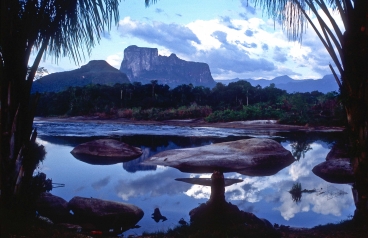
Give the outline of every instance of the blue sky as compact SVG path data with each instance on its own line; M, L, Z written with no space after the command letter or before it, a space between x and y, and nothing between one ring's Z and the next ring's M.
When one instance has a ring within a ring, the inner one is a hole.
M271 79L278 76L287 75L295 79L320 78L330 73L328 65L331 61L327 52L310 26L306 29L302 43L289 41L281 26L265 16L260 9L253 8L251 1L247 7L247 0L188 0L184 1L170 0L160 0L155 4L146 8L143 0L126 0L120 2L120 21L118 27L112 27L111 31L105 34L98 45L93 49L92 54L78 65L68 58L61 58L56 65L50 56L39 65L46 68L50 73L76 69L92 60L105 60L113 66L119 69L124 53L124 49L130 45L157 48L160 55L169 55L174 52L181 59L192 61L209 63L213 79L230 79L237 78L246 79L250 78L257 79L262 78Z

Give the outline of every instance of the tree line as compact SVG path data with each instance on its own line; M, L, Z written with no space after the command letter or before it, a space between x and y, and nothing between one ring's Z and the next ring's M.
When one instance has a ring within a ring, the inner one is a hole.
M252 86L249 82L242 80L225 85L218 82L215 87L211 89L206 87L189 85L184 84L171 89L166 85L157 84L153 79L150 84L144 84L137 82L130 84L117 84L110 86L98 84L81 87L70 87L66 90L61 92L48 92L41 95L36 113L37 116L88 116L97 115L107 117L121 117L139 120L159 120L197 118L204 118L209 122L219 122L239 120L272 119L279 120L280 123L302 125L308 124L313 125L343 125L345 116L338 92L331 92L326 94L316 91L305 93L288 93L284 90L276 88L273 83L266 87Z

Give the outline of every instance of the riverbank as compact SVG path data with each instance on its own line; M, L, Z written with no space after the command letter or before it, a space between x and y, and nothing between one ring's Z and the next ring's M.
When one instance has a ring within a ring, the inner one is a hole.
M243 229L235 230L231 230L231 234L238 234L235 236L231 235L226 237L266 237L295 238L355 238L368 237L368 228L367 224L356 224L351 219L337 224L330 224L318 226L309 229L307 228L292 228L284 227L274 230L274 232L266 231L262 228L250 227L245 226ZM117 237L110 234L104 234L96 232L74 232L63 229L55 225L50 225L39 221L28 226L19 228L8 234L11 236L3 236L6 237L73 237L85 238L90 237ZM131 238L174 238L178 237L182 238L187 237L204 237L204 233L190 228L190 226L181 226L171 230L161 232L131 236ZM212 234L205 235L208 237L224 237L216 233L212 229Z
M345 129L342 127L310 126L302 126L279 124L274 120L267 120L245 121L222 122L210 123L201 118L196 119L176 120L155 121L137 120L133 120L122 118L104 119L106 118L95 117L80 116L76 117L36 117L35 121L67 122L85 122L121 124L146 125L168 125L172 126L193 127L203 127L226 128L233 128L255 130L265 130L277 132L284 132L288 131L292 132L296 131L313 132L340 132Z

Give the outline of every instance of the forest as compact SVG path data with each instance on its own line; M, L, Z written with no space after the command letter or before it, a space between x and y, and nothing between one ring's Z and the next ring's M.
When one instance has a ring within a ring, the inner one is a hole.
M172 89L165 85L158 84L153 79L150 84L143 84L136 82L129 84L117 84L110 86L97 84L80 87L69 87L66 91L42 93L37 108L36 116L48 117L53 116L99 116L103 118L124 118L136 120L159 120L203 118L208 122L224 122L242 120L274 119L283 124L300 125L312 125L317 126L321 125L338 126L344 125L345 112L340 100L340 96L336 91L325 94L315 91L308 93L288 93L284 90L276 88L273 83L266 87L253 86L248 82L243 80L226 85L219 83L212 89L204 87L184 84Z

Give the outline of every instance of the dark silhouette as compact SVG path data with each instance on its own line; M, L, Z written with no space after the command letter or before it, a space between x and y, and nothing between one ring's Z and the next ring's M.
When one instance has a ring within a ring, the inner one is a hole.
M157 224L161 219L163 223L165 221L168 219L164 216L163 217L159 209L160 208L155 208L154 211L153 215L152 213L152 218Z

